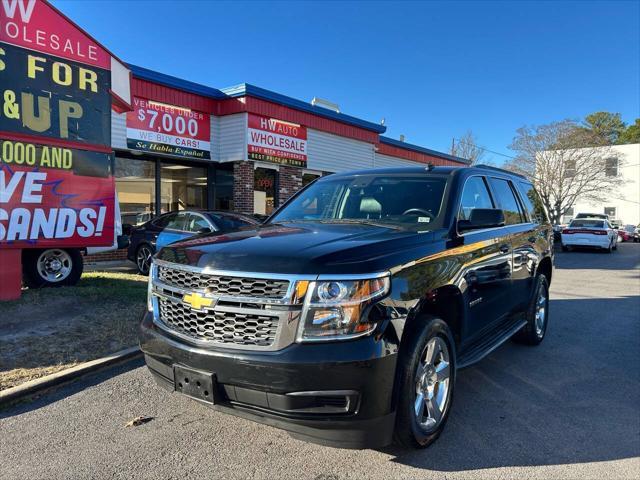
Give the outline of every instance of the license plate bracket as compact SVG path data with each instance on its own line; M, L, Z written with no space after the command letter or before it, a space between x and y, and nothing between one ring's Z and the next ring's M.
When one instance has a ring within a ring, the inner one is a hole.
M174 365L174 387L175 391L186 395L194 399L205 403L212 404L218 403L218 395L216 377L214 373L192 369L178 365Z

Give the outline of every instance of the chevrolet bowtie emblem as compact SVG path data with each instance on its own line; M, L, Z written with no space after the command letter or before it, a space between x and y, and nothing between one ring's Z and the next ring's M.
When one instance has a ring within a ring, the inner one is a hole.
M197 293L191 294L185 294L182 299L184 303L190 305L193 309L200 310L206 307L210 307L214 303L214 299L205 297Z

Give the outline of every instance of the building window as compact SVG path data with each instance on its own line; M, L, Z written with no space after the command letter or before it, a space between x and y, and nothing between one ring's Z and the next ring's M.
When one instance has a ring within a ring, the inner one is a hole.
M115 182L121 213L122 225L139 225L151 219L155 213L155 177L156 161L138 160L116 157L115 162Z
M207 205L207 171L206 167L196 166L191 166L162 162L160 170L161 193L160 206L161 210L160 213L165 213L171 211L190 209L204 209Z
M231 164L225 165L224 164L216 167L214 179L215 184L214 197L214 203L213 210L233 211L234 207L233 200L233 193L234 181L233 168ZM228 170L223 168L228 167Z
M302 187L304 187L318 178L322 176L322 172L317 172L305 171L302 176Z
M574 207L568 207L565 211L562 217L562 223L566 224L570 223L574 216Z
M277 171L269 168L261 168L259 167L254 169L254 213L262 215L270 215L277 206L277 198L276 194L277 188Z
M609 219L611 220L616 218L616 214L617 210L616 207L605 207L604 210L604 214L608 215Z
M564 177L566 178L570 178L575 176L576 174L576 161L574 160L569 160L565 162L565 166Z
M605 160L605 173L607 177L614 177L618 176L618 159L614 157L610 157Z

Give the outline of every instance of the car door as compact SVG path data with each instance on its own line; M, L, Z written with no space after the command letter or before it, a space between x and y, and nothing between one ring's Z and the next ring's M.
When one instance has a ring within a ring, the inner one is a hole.
M175 217L172 218L158 236L156 240L156 250L158 250L164 246L179 240L185 238L185 224L187 219L188 213L183 211L184 212L178 212Z
M510 226L513 236L512 243L514 247L514 260L513 283L514 292L519 294L520 307L527 307L530 299L538 266L542 258L552 254L551 249L553 245L553 233L541 201L532 184L523 180L510 183L520 202L525 219L525 223Z
M465 259L462 275L458 285L463 294L468 318L464 337L471 343L498 324L510 312L508 307L511 282L511 267L512 255L508 232L505 226L480 230L469 230L459 235L463 240L463 248ZM469 220L472 210L476 208L497 208L483 176L472 176L467 178L462 190L457 216L458 220Z
M510 312L515 312L529 299L531 279L536 267L536 251L534 245L536 241L536 228L534 224L529 222L519 201L512 182L508 179L491 176L488 181L499 206L503 211L505 218L505 223L512 248L512 281L510 287L511 292L508 298L508 305Z

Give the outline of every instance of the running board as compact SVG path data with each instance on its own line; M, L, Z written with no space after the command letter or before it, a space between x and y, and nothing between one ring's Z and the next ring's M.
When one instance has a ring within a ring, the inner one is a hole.
M470 347L458 360L457 368L465 368L481 360L509 339L517 332L526 325L526 321L521 316L501 326Z

